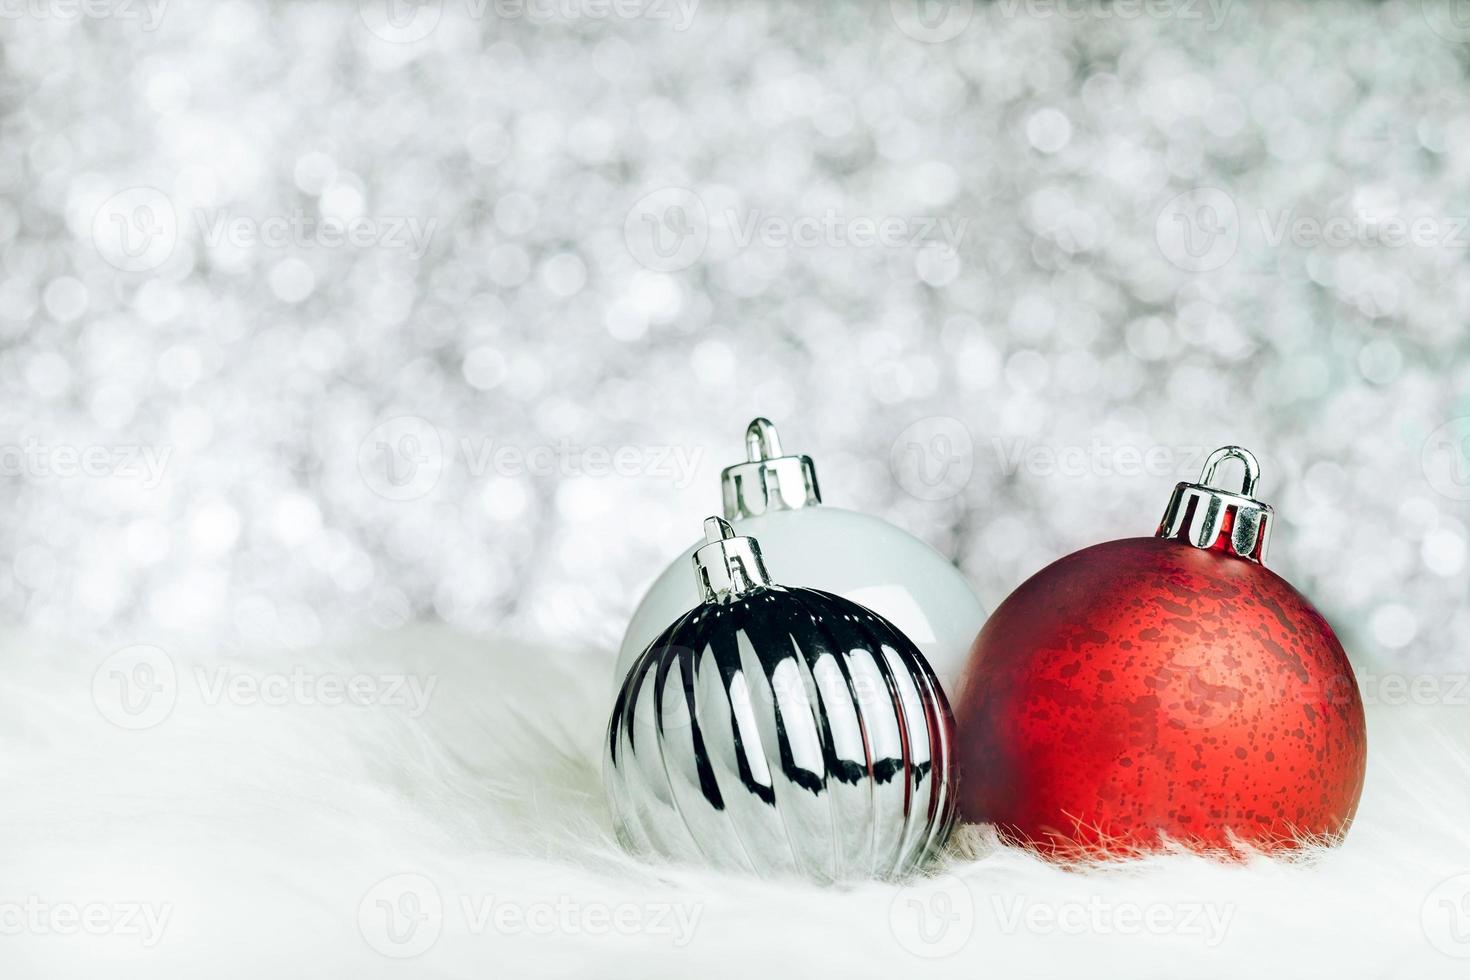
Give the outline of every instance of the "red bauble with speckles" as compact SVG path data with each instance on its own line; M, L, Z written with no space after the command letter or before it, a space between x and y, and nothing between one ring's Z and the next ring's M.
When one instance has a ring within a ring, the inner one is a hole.
M1233 849L1239 844L1270 851L1341 838L1354 816L1365 775L1366 737L1363 707L1349 662L1331 627L1301 594L1262 564L1273 512L1252 496L1258 471L1251 454L1230 446L1212 455L1199 484L1179 483L1155 537L1111 541L1065 557L1032 576L995 610L974 644L956 709L962 814L967 820L997 824L1003 837L1064 859L1120 856L1160 850L1172 841L1198 849ZM1245 485L1239 495L1210 488L1215 467L1230 456L1246 464Z

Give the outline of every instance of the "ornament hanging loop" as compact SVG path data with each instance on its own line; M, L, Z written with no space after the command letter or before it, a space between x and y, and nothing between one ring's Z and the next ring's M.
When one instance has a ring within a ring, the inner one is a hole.
M703 602L727 602L751 592L771 585L758 544L754 538L736 535L730 524L720 517L708 517L704 523L706 543L697 549L692 556L698 586Z
M749 423L745 436L748 462L758 462L775 459L782 455L780 439L774 424L764 417L758 417Z
M748 461L725 468L721 475L725 519L732 521L758 516L774 511L795 510L821 503L821 497L814 466L810 457L803 455L784 455L775 425L763 416L749 422L745 435Z
M1198 483L1204 486L1213 485L1216 472L1221 463L1232 458L1240 460L1244 467L1244 475L1240 495L1254 498L1260 474L1260 467L1253 453L1239 446L1226 446L1215 450L1207 459Z
M1196 548L1223 552L1258 563L1263 562L1269 540L1274 514L1272 508L1254 497L1261 469L1253 454L1240 446L1226 446L1213 451L1207 459L1198 483L1181 482L1175 487L1155 536L1183 541ZM1232 458L1240 460L1245 470L1240 493L1235 493L1210 486L1221 463Z

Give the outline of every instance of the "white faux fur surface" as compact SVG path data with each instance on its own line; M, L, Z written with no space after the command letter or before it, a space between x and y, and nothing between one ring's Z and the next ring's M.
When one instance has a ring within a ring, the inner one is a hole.
M46 977L777 977L798 976L1107 977L1466 978L1470 964L1470 706L1448 695L1436 706L1369 705L1369 779L1357 822L1344 846L1303 860L1226 863L1180 854L1082 872L1060 869L967 828L933 876L900 886L874 884L839 890L650 865L623 854L613 841L598 779L611 655L487 643L424 626L349 648L248 657L169 639L155 652L117 654L19 635L4 642L0 716L5 793L0 809L0 975L9 980Z

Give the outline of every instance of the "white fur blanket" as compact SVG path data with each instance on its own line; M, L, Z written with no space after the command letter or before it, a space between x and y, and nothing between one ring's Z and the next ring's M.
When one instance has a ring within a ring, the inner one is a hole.
M1344 847L1300 860L1226 864L1182 854L1084 872L1061 870L967 828L936 875L899 886L871 884L842 891L649 865L623 854L612 840L598 776L610 656L477 641L422 627L353 648L251 658L165 641L160 651L87 651L31 637L10 637L3 649L4 804L0 804L0 976L27 977L635 977L788 976L1119 977L1464 978L1470 969L1470 706L1370 706L1370 775L1358 821Z

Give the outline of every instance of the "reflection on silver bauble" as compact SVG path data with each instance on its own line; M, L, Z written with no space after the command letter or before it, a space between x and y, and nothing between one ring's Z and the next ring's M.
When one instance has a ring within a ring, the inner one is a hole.
M736 573L733 590L706 589L706 600L665 630L635 663L620 690L608 729L604 778L619 836L630 849L771 875L799 875L822 881L903 875L944 843L954 819L953 721L936 677L914 645L885 619L833 593L766 584L756 550L753 582ZM721 521L726 539L708 548L753 540L732 537Z

